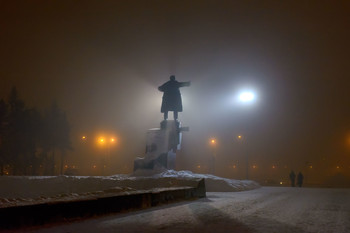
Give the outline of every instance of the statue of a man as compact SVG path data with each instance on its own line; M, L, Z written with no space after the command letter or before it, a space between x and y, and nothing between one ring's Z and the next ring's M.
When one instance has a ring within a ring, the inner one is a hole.
M164 92L162 99L162 101L161 112L164 113L164 120L167 120L168 116L168 111L173 111L174 116L174 120L178 120L178 112L182 112L183 109L182 104L181 94L179 89L180 87L189 86L191 85L191 82L179 82L175 80L175 76L171 74L170 79L171 80L158 87L158 90Z

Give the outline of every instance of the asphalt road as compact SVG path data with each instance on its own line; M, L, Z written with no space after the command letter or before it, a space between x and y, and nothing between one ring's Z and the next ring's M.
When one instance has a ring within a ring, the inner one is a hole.
M281 233L293 232L298 233L314 232L335 233L350 233L350 189L291 188L287 187L263 187L255 190L239 192L217 192L207 193L207 198L197 200L189 202L184 202L161 206L144 210L120 214L111 215L84 220L80 220L69 223L50 225L17 231L15 232L64 233L92 232L96 233L119 232L127 233L132 232L198 232L202 233L209 232L219 233L224 232L254 233L252 232Z

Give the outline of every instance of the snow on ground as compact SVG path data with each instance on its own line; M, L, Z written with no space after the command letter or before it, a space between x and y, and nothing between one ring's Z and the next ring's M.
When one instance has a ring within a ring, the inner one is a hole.
M205 198L177 203L124 213L114 214L58 224L49 224L28 229L20 229L11 233L17 232L36 233L61 233L65 232L104 233L120 232L127 233L134 233L138 232L147 233L190 233L194 232L209 233L224 233L229 232L252 233L350 233L350 189L303 188L281 187L261 187L263 188L242 192L209 192Z
M256 182L247 180L236 180L228 179L206 174L196 174L189 171L179 171L169 170L158 173L159 172L141 171L128 175L96 176L4 176L0 177L0 208L5 207L23 205L28 205L49 202L78 200L104 196L117 195L124 195L130 193L135 193L158 188L193 187L199 178L205 178L206 190L209 192L231 192L249 190L260 187Z

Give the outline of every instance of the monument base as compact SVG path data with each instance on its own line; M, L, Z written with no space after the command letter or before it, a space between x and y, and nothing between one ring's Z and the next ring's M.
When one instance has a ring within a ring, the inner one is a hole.
M175 167L176 153L170 151L167 153L163 153L158 157L156 159L152 159L148 160L145 158L136 158L134 161L134 171L135 171L139 169L161 170L165 168L166 169L175 169Z
M175 169L176 157L176 151L180 150L181 146L182 131L188 130L188 127L182 128L179 126L181 125L179 121L169 120L165 120L160 123L160 128L150 129L147 131L146 154L144 158L136 158L134 161L134 171L141 169L159 170L166 169Z

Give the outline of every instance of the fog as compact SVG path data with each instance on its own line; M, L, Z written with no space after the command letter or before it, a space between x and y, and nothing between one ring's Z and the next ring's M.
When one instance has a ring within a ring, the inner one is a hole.
M216 154L217 172L221 175L236 178L244 178L244 169L237 172L228 167L236 165L242 167L248 153L250 165L257 164L261 169L256 175L264 174L273 177L275 172L270 168L274 165L279 167L279 178L287 177L291 169L300 170L310 173L309 164L313 164L315 182L326 176L338 173L340 165L342 175L349 170L350 164L349 126L348 57L349 52L347 23L349 19L349 3L328 4L324 3L264 2L251 4L244 2L179 1L174 2L142 1L114 1L52 2L41 1L37 4L20 2L2 3L0 9L1 40L0 70L1 82L1 98L5 98L14 84L27 105L41 108L56 100L62 109L66 111L72 127L72 141L74 149L67 157L67 165L80 166L83 173L92 173L91 166L100 160L99 155L107 152L96 146L96 138L101 134L110 134L118 138L117 143L109 150L114 172L131 172L134 157L143 155L145 147L145 137L147 129L157 127L162 119L160 108L162 93L156 89L174 73L178 81L191 81L193 85L181 89L183 99L184 111L178 115L182 125L190 127L190 131L183 134L183 149L178 155L178 168L207 172L211 164L212 149L209 144L210 138L217 138ZM253 105L243 106L233 100L239 91L245 88L253 89L257 94L257 100ZM238 134L246 135L245 145L239 145L235 139ZM88 136L88 141L81 142L82 135Z

